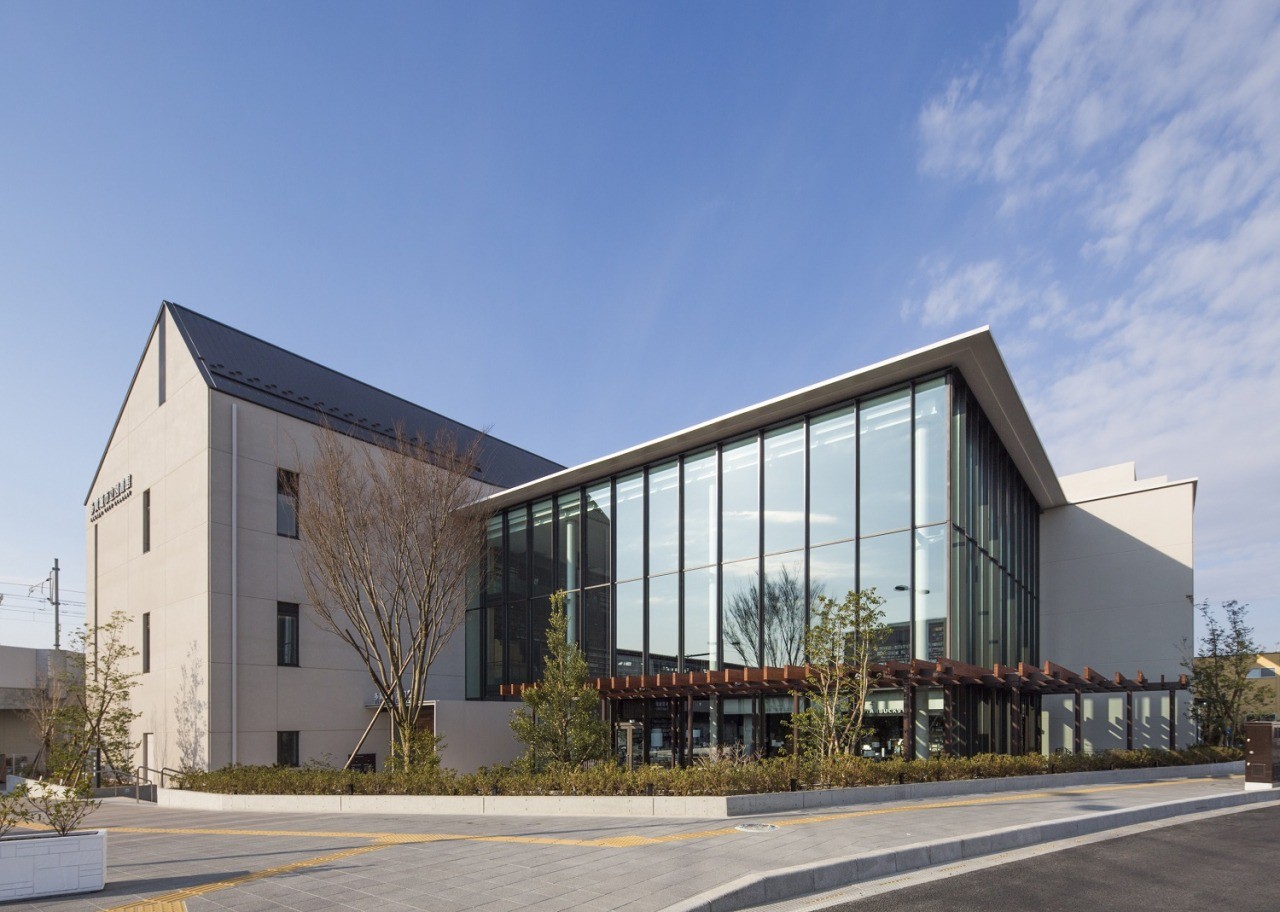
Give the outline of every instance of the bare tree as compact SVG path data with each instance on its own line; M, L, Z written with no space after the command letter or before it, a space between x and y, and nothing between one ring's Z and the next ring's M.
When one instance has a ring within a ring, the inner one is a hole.
M480 563L486 514L476 505L486 489L476 478L481 439L461 451L452 435L441 433L430 443L398 430L389 446L374 449L328 429L316 433L316 456L302 471L298 490L299 560L303 584L318 623L350 646L362 661L392 721L391 762L404 767L426 759L432 748L417 727L429 671L461 623L465 613L468 579Z
M752 667L796 665L803 661L806 632L803 576L794 574L784 565L779 571L768 575L765 582L763 606L760 601L758 586L754 580L744 589L732 593L727 600L724 621L725 639ZM823 587L818 583L813 590L813 599L822 593ZM760 626L763 626L763 650L760 639Z

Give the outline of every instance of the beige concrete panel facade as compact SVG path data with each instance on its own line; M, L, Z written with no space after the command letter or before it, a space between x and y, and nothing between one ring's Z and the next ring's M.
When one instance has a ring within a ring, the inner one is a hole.
M1193 534L1194 482L1184 482L1091 500L1046 511L1041 519L1041 643L1044 656L1076 670L1087 665L1107 675L1119 671L1131 676L1140 670L1152 677L1180 675L1193 634Z
M138 675L132 696L133 709L141 714L132 729L136 741L151 734L155 743L149 765L178 763L175 714L185 668L202 682L195 690L194 700L207 706L208 596L208 391L184 343L165 311L165 401L160 398L160 348L158 331L153 332L107 448L86 511L88 618L105 622L113 611L123 610L128 618L125 641L139 651L126 668ZM92 501L121 479L132 477L131 494L94 520ZM150 491L150 549L143 552L143 494ZM143 673L143 615L150 615L150 668Z

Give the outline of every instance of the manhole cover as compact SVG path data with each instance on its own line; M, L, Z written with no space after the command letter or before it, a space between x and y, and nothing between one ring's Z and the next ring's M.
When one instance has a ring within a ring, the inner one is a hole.
M778 828L776 825L763 823L747 823L736 826L735 829L744 832L765 832L775 830Z

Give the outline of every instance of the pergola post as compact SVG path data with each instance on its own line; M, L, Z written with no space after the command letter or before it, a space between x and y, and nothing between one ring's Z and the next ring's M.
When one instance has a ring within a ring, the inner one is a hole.
M955 754L953 723L954 701L954 685L944 685L943 690L944 716L944 749L949 756Z
M684 765L691 766L694 761L693 730L693 721L694 717L693 698L692 693L686 695L686 727L685 750L681 752L685 760Z
M1082 694L1081 688L1077 686L1073 691L1073 753L1078 754L1083 753L1083 717Z
M915 686L908 679L903 688L903 705L902 754L903 758L909 760L915 758Z
M1024 753L1025 748L1023 736L1021 688L1015 685L1012 689L1012 697L1010 707L1010 716L1012 733L1011 754L1020 755Z

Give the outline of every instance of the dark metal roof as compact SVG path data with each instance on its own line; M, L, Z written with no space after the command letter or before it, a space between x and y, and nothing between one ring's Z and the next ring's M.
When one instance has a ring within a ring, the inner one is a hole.
M223 393L308 422L349 432L376 444L390 441L398 425L411 437L421 435L429 444L441 430L451 433L463 450L482 432L176 304L164 302L209 387ZM491 436L485 436L477 479L502 488L516 486L560 470L565 467Z

